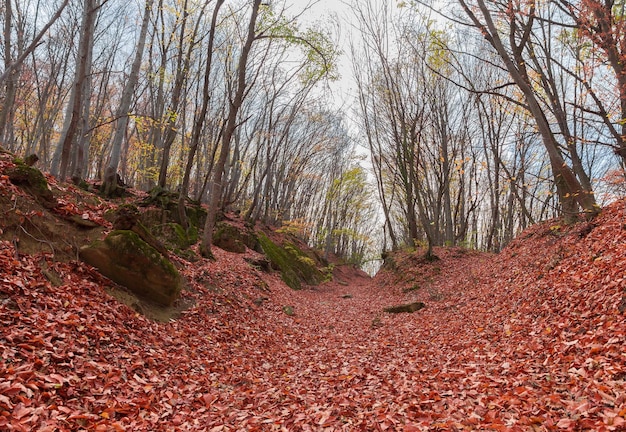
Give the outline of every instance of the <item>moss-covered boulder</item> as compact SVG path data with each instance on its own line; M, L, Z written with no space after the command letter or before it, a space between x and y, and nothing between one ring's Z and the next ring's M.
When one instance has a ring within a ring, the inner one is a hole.
M212 240L213 244L218 247L229 252L242 253L246 252L246 246L244 242L244 235L239 228L225 222L218 222L215 227Z
M258 239L264 252L274 267L280 270L283 281L289 286L294 289L301 289L303 283L311 285L317 285L325 278L316 265L315 261L302 252L295 244L288 242L283 246L278 245L272 241L263 233L259 231Z
M182 279L178 272L171 262L154 248L140 238L135 232L128 230L117 230L112 232L102 241L97 241L80 249L80 258L87 263L95 267L105 276L117 283L127 288L139 297L159 305L166 306L172 305L179 295L182 288Z
M178 207L179 193L169 191L163 188L157 186L150 190L148 195L141 203L142 206L154 206L164 211L161 222L159 223L173 222L181 225L181 222ZM197 229L202 229L206 223L207 211L201 206L199 202L187 198L185 205L185 213L189 224Z
M48 209L54 209L58 204L52 193L44 176L39 170L18 159L14 159L15 166L7 171L7 175L12 183L21 188L30 194L43 206Z
M176 223L167 223L154 226L151 229L152 234L168 248L172 250L180 249L184 249L196 243L198 239L198 232L195 227L191 226L189 230L187 231L180 225Z
M148 228L141 223L140 218L140 213L136 206L129 204L124 204L117 208L114 215L113 226L113 230L128 230L132 231L140 237L145 242L154 248L167 258L169 256L168 251L164 245L154 236Z
M198 242L198 230L192 225L186 232L181 225L172 222L158 225L152 227L151 232L159 242L176 255L188 261L196 262L200 257L189 247Z

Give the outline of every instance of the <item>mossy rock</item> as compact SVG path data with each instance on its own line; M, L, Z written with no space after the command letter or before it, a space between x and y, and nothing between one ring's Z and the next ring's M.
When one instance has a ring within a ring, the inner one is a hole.
M302 288L302 284L317 285L325 278L320 270L315 266L315 262L292 243L286 243L284 248L272 242L264 233L258 232L258 239L264 252L274 267L280 270L283 281L290 287L297 290Z
M171 217L169 216L169 212L160 208L156 207L150 207L142 211L140 215L140 219L141 223L147 227L152 227L156 225L160 225L168 223L168 221L171 221Z
M162 215L161 223L172 222L181 224L178 208L178 202L180 194L176 192L172 192L158 186L149 191L149 195L141 203L142 206L148 206L153 205L161 209L166 213ZM185 211L189 224L197 229L202 229L206 223L207 211L201 207L200 203L187 198L185 206Z
M141 222L140 217L141 213L134 204L123 204L116 209L113 224L113 230L129 230L135 232L140 238L166 257L168 257L168 251L161 241L155 237L149 229Z
M171 203L175 203L178 201L179 193L171 192L159 186L156 186L148 192L148 196L142 201L142 205L146 206L153 205L161 208L165 208Z
M207 215L207 211L198 204L192 204L185 207L186 214L190 225L195 227L198 229L203 229L206 221ZM178 218L178 212L176 212L176 218Z
M197 254L191 249L185 248L187 249L173 249L173 253L179 257L182 258L187 261L192 262L196 262L200 260L200 256Z
M318 267L316 261L299 248L293 243L289 242L285 242L284 247L289 254L296 259L295 264L296 273L302 278L305 283L312 285L316 285L325 280L325 276Z
M166 246L169 250L185 249L197 242L198 238L198 230L193 226L186 232L182 226L176 223L166 223L164 224L154 226L151 230L152 234Z
M117 230L112 232L102 241L97 241L80 249L80 258L87 263L95 267L105 276L128 289L138 296L146 300L162 306L171 306L178 297L182 288L182 279L178 272L171 262L154 248L140 238L135 232L128 230Z
M246 246L244 242L244 235L241 230L241 229L225 222L218 222L215 227L212 239L213 245L230 252L239 253L244 253L246 250Z
M22 160L14 159L15 166L7 171L7 175L12 183L21 188L36 198L39 203L47 209L54 209L58 204L49 187L44 175L37 169L24 163Z

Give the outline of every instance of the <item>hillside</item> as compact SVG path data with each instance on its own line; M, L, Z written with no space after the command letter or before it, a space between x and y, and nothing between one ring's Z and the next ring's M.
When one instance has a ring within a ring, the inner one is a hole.
M47 178L59 206L52 210L10 181L5 171L12 165L7 158L0 159L0 275L0 430L21 431L373 431L487 430L491 431L626 430L626 201L614 203L592 222L565 227L553 220L526 230L498 256L455 248L435 250L440 261L424 262L418 253L400 252L391 255L380 273L372 279L348 266L335 266L332 280L296 291L286 286L277 271L265 272L248 262L259 257L258 252L232 253L215 248L215 261L171 257L187 283L181 297L170 311L122 300L124 291L76 258L76 248L104 235L111 227L105 214L117 204L102 201L92 194ZM421 300L426 308L410 314L386 314L384 307Z

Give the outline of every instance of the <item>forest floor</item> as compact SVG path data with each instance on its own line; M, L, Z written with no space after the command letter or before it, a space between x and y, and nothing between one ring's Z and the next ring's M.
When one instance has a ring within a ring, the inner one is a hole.
M187 281L179 312L165 323L149 319L111 296L112 283L84 264L74 260L55 261L51 253L24 253L16 241L0 240L0 430L33 431L553 431L626 431L626 202L610 205L596 220L565 228L552 221L529 228L498 256L456 248L436 249L440 261L424 262L419 253L399 252L390 257L385 268L373 279L349 266L336 266L333 281L298 291L287 288L276 273L266 274L246 263L246 255L215 250L216 261L176 262ZM384 307L421 300L427 307L414 313L388 314ZM0 175L0 191L9 203L17 203L24 195ZM78 213L99 221L103 208L84 202L75 206ZM43 216L22 212L24 219ZM2 207L6 217L11 207Z

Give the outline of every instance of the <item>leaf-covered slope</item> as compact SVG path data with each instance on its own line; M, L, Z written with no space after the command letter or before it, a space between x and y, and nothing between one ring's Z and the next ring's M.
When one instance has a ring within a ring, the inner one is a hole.
M393 431L506 430L512 431L593 430L623 430L626 414L625 300L626 240L624 202L611 206L590 225L582 224L566 230L555 223L534 226L498 256L448 249L435 251L443 259L433 263L420 262L418 255L397 255L395 273L384 272L373 280L342 267L339 280L294 292L276 274L266 275L245 262L255 253L241 255L215 250L216 261L200 260L194 263L175 258L188 285L180 300L193 306L168 323L152 322L104 292L111 283L84 264L52 262L50 255L21 254L9 240L0 243L0 430L37 431L154 431L389 430ZM423 301L427 307L412 314L386 314L385 307L414 301ZM21 193L0 178L0 192L9 196ZM293 316L285 315L283 307L292 306ZM90 210L89 218L102 217Z
M624 201L608 207L594 222L565 227L549 222L535 226L525 232L499 255L479 265L457 260L452 268L444 263L426 264L443 268L432 287L441 301L427 301L432 294L420 293L416 298L425 300L429 307L419 319L403 323L402 332L427 342L429 354L436 354L438 365L432 369L436 376L430 387L438 390L425 417L436 419L444 411L445 426L463 429L516 430L624 430L626 414L626 272L626 228L624 216ZM404 282L417 273L415 267L400 267ZM388 273L380 278L394 280Z

